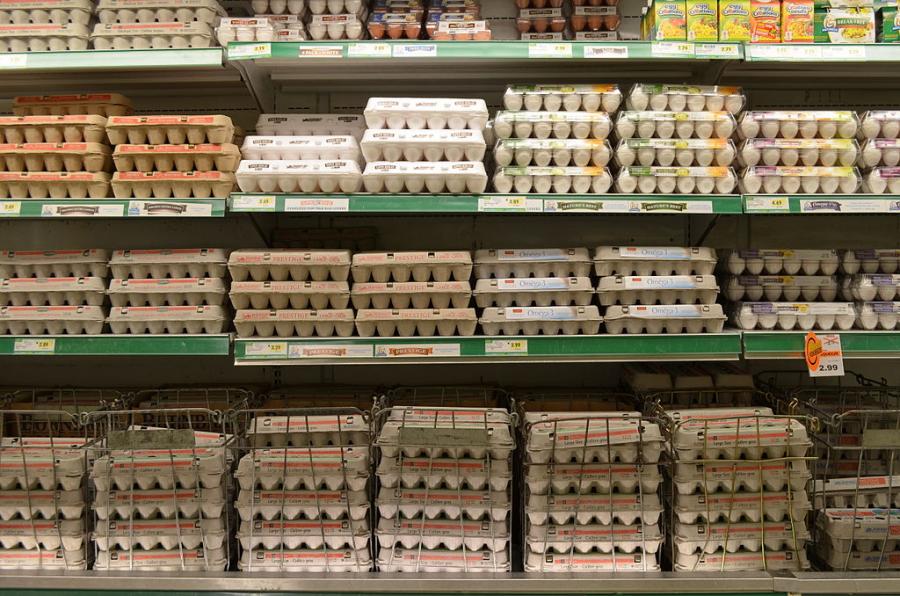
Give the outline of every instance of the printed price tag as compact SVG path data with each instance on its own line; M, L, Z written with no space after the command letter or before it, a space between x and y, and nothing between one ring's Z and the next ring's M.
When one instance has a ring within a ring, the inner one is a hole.
M259 43L257 44L237 45L229 47L227 51L228 59L233 60L245 60L259 58L266 58L271 57L271 43Z
M543 200L536 198L530 198L518 196L484 196L478 198L478 212L543 212Z
M615 45L592 45L584 47L584 58L603 59L627 59L629 56L629 50L627 46Z
M55 339L51 338L42 338L38 339L26 338L19 338L14 341L13 350L14 354L46 354L55 352Z
M839 46L826 46L821 48L823 59L842 60L864 60L866 57L865 46Z
M235 211L275 211L277 204L276 196L236 196L231 199L232 202L231 209Z
M313 359L356 358L372 358L374 353L374 344L352 345L332 345L325 343L310 343L308 344L291 344L289 350L289 358L294 359L302 358Z
M14 69L25 68L27 65L27 54L13 54L11 55L0 55L0 69Z
M348 46L348 57L355 58L380 57L391 57L391 48L389 44L385 43L353 43Z
M805 335L804 346L804 357L808 368L809 376L814 377L842 376L845 374L840 335L836 334L818 334L810 332Z
M0 201L0 217L7 216L13 216L19 214L21 210L21 202L15 201Z
M276 356L286 357L288 353L288 346L287 342L252 342L245 344L245 356L249 358L262 358Z
M486 340L484 348L485 354L500 355L508 355L512 354L527 355L528 351L528 341L523 339L518 340Z
M751 196L747 198L747 202L746 207L748 211L788 211L790 208L788 197Z
M343 58L343 50L342 46L325 45L319 46L308 46L300 45L298 56L302 58Z
M345 212L349 211L349 198L337 198L293 199L285 199L285 212Z
M739 55L737 44L709 44L699 43L695 45L695 56L698 58L737 58Z
M689 42L651 42L651 54L654 56L694 56L695 52L694 44Z
M437 48L436 44L401 44L393 46L393 57L398 58L402 58L437 57Z
M528 58L572 58L572 43L537 42L536 43L530 43L528 47Z
M375 358L421 358L444 357L459 357L461 352L460 343L448 344L375 344Z

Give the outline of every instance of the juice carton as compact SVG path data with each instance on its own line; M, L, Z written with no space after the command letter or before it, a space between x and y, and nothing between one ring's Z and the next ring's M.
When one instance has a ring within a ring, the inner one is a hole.
M814 39L816 43L834 43L838 44L875 43L875 20L874 9L869 7L856 7L854 8L828 8L817 10L815 14L815 24Z
M714 42L718 40L718 31L717 4L716 0L686 0L687 41L710 42Z
M658 41L686 41L687 37L686 24L686 5L685 0L654 0L649 13L651 19L650 32L650 39Z
M780 0L751 0L751 12L750 16L751 34L750 43L781 43L781 33L780 29L781 17Z
M719 10L719 41L724 42L743 42L750 41L750 20L751 0L719 0L718 4Z
M814 0L782 0L782 19L781 26L783 43L812 43L814 39Z
M891 7L885 7L880 10L881 22L880 32L878 41L885 43L895 43L900 42L900 12L896 6Z

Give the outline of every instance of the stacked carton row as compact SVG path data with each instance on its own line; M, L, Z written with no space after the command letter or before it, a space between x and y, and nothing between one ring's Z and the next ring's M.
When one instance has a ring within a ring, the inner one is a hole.
M666 365L651 363L635 363L624 366L622 374L623 383L629 391L637 395L645 401L670 407L751 406L756 392L753 376L740 367L731 363Z

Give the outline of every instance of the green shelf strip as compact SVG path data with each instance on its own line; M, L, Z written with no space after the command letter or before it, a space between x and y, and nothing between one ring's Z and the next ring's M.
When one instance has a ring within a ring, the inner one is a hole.
M745 44L744 49L745 60L749 62L892 62L900 61L900 45L894 44Z
M743 212L750 214L861 214L884 214L889 213L900 214L900 196L894 195L855 194L815 195L782 195L743 195Z
M181 49L111 50L97 50L0 54L0 71L9 70L15 71L30 70L34 71L49 70L79 70L90 71L120 69L192 69L200 67L224 67L224 52L222 48L187 48Z
M29 356L115 356L120 355L153 356L174 355L197 356L226 356L230 354L230 336L226 334L212 335L110 335L0 336L0 355Z
M742 333L743 339L743 351L745 359L780 359L785 358L803 360L803 348L806 332L782 331L746 331ZM880 331L851 331L835 332L821 331L820 334L837 333L841 338L841 345L844 358L900 358L900 333Z
M59 200L47 199L0 199L0 218L69 218L176 217L224 217L226 208L226 199L64 199Z

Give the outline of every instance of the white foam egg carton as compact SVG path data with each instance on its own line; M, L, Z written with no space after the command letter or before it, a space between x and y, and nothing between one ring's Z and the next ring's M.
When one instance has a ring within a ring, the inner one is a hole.
M664 111L664 110L698 112L706 111L711 112L726 111L736 116L746 104L746 98L741 87L708 86L702 85L690 86L686 85L637 83L630 90L625 99L627 109L639 111L651 110Z
M738 180L730 167L691 167L633 166L620 169L615 185L617 191L625 194L636 193L645 194L656 193L669 194L673 193L680 194L728 194L733 193Z
M235 503L235 507L242 521L249 521L259 519L270 521L278 519L295 520L299 518L337 520L347 519L357 521L365 519L369 510L369 499L366 491L326 490L289 490L282 488L270 491L258 489L250 490L241 490Z
M206 489L167 489L133 490L98 492L92 505L93 510L99 520L151 519L156 518L169 520L186 518L195 519L201 518L206 519L222 517L225 502L222 487Z
M228 263L228 269L233 281L238 282L250 279L254 281L285 281L289 279L296 281L325 281L330 280L347 282L351 265L351 254L349 250L333 249L239 249L231 252ZM358 283L368 279L353 279Z
M703 305L651 305L629 306L610 306L605 310L604 321L606 331L611 334L633 333L648 333L653 334L664 333L721 333L726 319L720 304L705 304Z
M381 161L367 163L362 176L362 182L366 192L373 193L424 193L463 193L468 192L478 194L485 191L487 184L487 175L483 163L479 161L445 162L394 162Z
M734 459L739 456L754 460L762 458L802 457L812 445L807 432L801 421L795 418L771 416L771 411L765 408L719 408L668 410L666 416L677 423L672 431L671 446L677 453L680 461L719 459L717 458Z
M312 16L307 26L309 35L312 40L320 40L363 39L366 33L364 21L359 13L348 13L346 14L316 14ZM365 9L361 8L361 13L365 15Z
M444 129L435 130L381 129L367 129L359 145L365 160L369 162L385 161L390 162L404 161L413 162L447 162L480 161L484 159L486 147L483 132L479 129L448 130Z
M694 554L688 555L677 553L673 565L674 571L707 571L711 572L760 570L764 569L768 571L797 570L809 569L809 563L804 550L796 551L790 549L781 551L771 551L767 549L759 552L745 551L739 551L734 553L720 552L712 554Z
M880 476L843 477L831 478L824 481L820 479L814 482L812 489L816 499L816 506L821 508L823 497L827 503L823 506L830 508L841 508L853 506L883 508L890 506L889 502L897 498L896 491L900 484L900 476ZM859 439L857 435L851 435L836 439L836 443L850 446L859 444ZM854 453L847 458L856 460L858 456ZM861 503L870 503L865 506Z
M359 309L356 313L356 330L361 337L387 337L398 336L402 337L469 336L474 335L477 322L474 308L412 309Z
M484 309L478 321L485 335L594 335L598 333L602 320L597 307L593 305L583 306L521 307L491 308Z
M481 99L436 98L389 98L373 97L368 100L364 113L366 124L371 129L405 129L420 130L429 129L438 130L443 129L458 130L469 129L482 131L488 122L488 113L485 101Z
M235 187L235 174L216 171L198 171L182 172L178 171L160 172L120 171L113 174L111 185L115 198L159 199L178 198L226 198Z
M151 279L115 279L110 280L108 294L113 307L155 306L190 306L211 305L222 306L225 298L225 286L222 278L173 278Z
M104 313L102 308L98 306L5 306L0 308L0 335L5 334L20 335L24 334L37 335L49 334L56 335L65 333L69 335L88 334L99 334L103 327Z
M851 167L855 165L860 154L860 149L855 139L826 139L806 138L802 139L764 138L751 138L742 142L738 149L738 163L742 166L796 166Z
M130 100L121 94L113 93L93 93L85 94L27 96L18 96L13 98L12 110L14 115L19 116L76 115L99 115L105 117L131 114L132 108Z
M486 459L449 457L445 458L417 457L384 457L379 461L376 472L382 487L390 488L413 488L424 486L430 489L446 488L454 490L461 488L477 491L506 491L511 481L512 472L509 465L503 462Z
M638 304L713 304L720 289L714 275L673 275L671 276L606 276L600 278L597 288L600 304L606 306L617 304L629 305Z
M773 491L804 490L812 476L804 460L719 463L706 462L699 464L687 460L675 462L672 480L678 494L687 495L706 492L711 493L722 491L726 492L737 491L758 492L762 490Z
M109 266L113 277L121 280L153 278L157 280L167 278L221 278L225 276L228 251L224 249L190 248L186 249L125 249L115 250L109 260Z
M819 300L827 302L835 301L839 286L836 276L808 276L804 275L794 276L772 275L742 275L727 278L725 282L724 295L729 301L738 301L742 300L757 301L764 299L768 301L792 301L797 300L812 301Z
M685 524L694 524L704 522L740 522L744 520L758 524L763 520L778 522L794 520L798 525L802 525L805 516L813 508L805 491L763 491L735 492L728 491L720 493L702 493L690 495L676 495L673 510L678 522Z
M324 193L341 192L349 193L358 192L364 180L357 162L348 160L242 160L238 167L236 176L238 184L242 192L296 192L309 193L320 192Z
M75 278L71 277L51 277L47 278L0 278L0 306L70 306L87 305L99 307L103 305L105 296L103 279L96 277Z
M894 330L900 318L900 302L867 302L856 304L857 316L857 326L863 329L868 330L880 329L885 330Z
M828 538L834 551L845 553L853 551L864 553L881 550L881 543L886 540L894 541L896 527L900 520L900 512L896 509L874 508L833 508L829 507L817 512L816 525Z
M545 464L552 462L563 464L575 462L628 463L657 463L663 449L663 440L658 424L641 421L634 412L636 418L618 417L603 418L601 413L584 413L585 418L552 419L531 423L527 436L526 455L530 463Z
M17 1L0 3L0 23L21 25L32 24L62 24L75 23L87 25L91 18L92 6L90 0L21 0Z
M75 199L82 199L86 198L97 199L105 198L109 195L110 183L110 174L103 172L0 172L0 198L33 199L43 199L47 198L60 199L70 198Z
M350 288L346 281L243 281L231 283L229 296L235 309L272 309L277 310L292 309L303 310L346 309L350 301Z
M112 145L128 144L139 145L156 145L169 144L178 145L187 143L195 145L206 143L213 144L226 144L232 142L235 130L230 117L222 115L158 115L156 116L113 116L108 118L106 130Z
M101 249L86 249L82 250L34 251L0 251L0 277L7 278L23 278L36 277L40 278L57 277L94 277L105 278L107 274L108 251Z
M611 494L592 493L588 494L539 495L527 494L525 505L525 513L530 524L536 525L557 524L555 525L597 523L608 526L613 523L632 525L639 523L647 525L657 524L662 514L662 504L657 494Z
M6 116L0 117L0 139L10 144L33 143L106 143L107 139L105 131L106 118L102 116L81 114L83 115L55 116L48 115L42 116Z
M354 313L352 309L298 310L286 309L284 310L238 310L234 317L234 325L239 337L347 337L353 334L354 326Z
M843 298L867 302L876 301L893 301L900 293L900 274L873 274L863 273L843 278L842 283Z
M663 537L657 524L637 524L629 525L617 524L607 525L591 523L587 524L571 524L558 526L553 524L543 525L528 524L525 539L528 551L532 553L561 554L572 553L585 554L595 552L607 554L616 553L633 553L656 554L662 545Z
M765 193L772 194L781 192L791 194L799 193L808 194L847 194L856 192L862 178L855 167L756 166L743 169L740 176L740 187L742 192L749 194Z
M530 491L535 494L553 494L597 492L607 494L613 491L628 494L639 492L648 493L656 492L662 480L658 466L638 464L584 462L580 463L565 463L549 462L544 465L527 461L525 471L525 483Z
M225 460L224 451L220 448L195 448L185 449L114 450L96 459L93 464L90 476L97 491L128 490L134 487L143 490L154 488L166 489L181 488L214 488L220 486L225 470Z
M793 139L799 137L805 139L819 138L824 139L850 139L855 138L860 127L860 122L856 113L851 111L747 111L742 114L738 127L739 136L744 139L755 138L773 138Z
M107 321L113 334L183 334L216 334L224 332L226 319L224 309L220 306L203 305L199 306L118 307L111 308Z
M393 407L380 430L375 444L381 451L383 457L395 458L402 454L404 458L414 458L426 456L430 458L446 457L482 459L489 456L494 460L507 460L514 447L508 412L494 408L458 408L441 410L416 407ZM417 439L409 439L405 433L412 433Z
M746 249L727 252L725 259L729 272L734 275L740 275L746 273L757 275L764 273L772 275L784 274L793 275L800 273L804 275L821 275L830 276L837 272L841 259L836 250L804 249ZM853 268L853 260L845 255L844 261L850 263ZM900 251L889 251L895 252L900 256Z
M496 168L492 182L495 192L508 193L514 191L520 193L529 193L533 192L541 194L551 193L606 194L612 185L612 178L606 167L570 167L508 166Z
M420 515L413 518L380 518L375 534L381 548L390 549L396 545L408 549L422 548L425 552L443 548L452 551L456 550L499 552L506 549L510 538L508 523L505 519L495 520L486 518L481 520L462 519L431 519Z
M139 549L144 551L156 549L167 551L183 549L191 551L199 549L216 550L222 549L227 535L223 518L209 519L175 519L167 520L153 519L106 520L96 525L92 537L100 551L130 551Z
M380 572L426 573L467 572L508 572L510 568L508 553L504 551L493 552L485 550L477 550L473 551L465 549L453 550L439 548L431 550L418 548L406 549L398 545L391 548L381 548L378 553L377 565Z
M623 111L618 116L615 123L615 130L620 140L635 138L649 139L653 138L666 139L676 138L684 140L693 138L700 139L729 139L735 130L735 117L726 111L712 112L640 111Z
M116 146L113 157L116 169L120 172L168 172L172 171L185 172L197 171L206 172L212 171L235 172L240 158L240 152L234 144L163 145L141 145L121 144Z
M3 504L0 508L0 520L7 521L19 519L24 520L41 519L78 520L82 517L84 509L84 501L83 490L79 488L74 490L38 490L32 489L3 491Z
M900 194L900 167L895 167L879 166L866 173L863 177L863 183L864 187L869 193L876 194L883 194L887 193L894 194Z
M369 430L368 421L362 416L355 414L312 414L298 413L285 415L261 415L253 418L248 425L247 434L253 447L315 446L320 447L332 446L337 452L317 451L307 455L333 456L340 453L340 446L356 445L360 446L369 444Z
M268 136L341 136L348 135L360 140L367 127L363 116L352 114L261 114L256 123L256 135Z
M321 573L342 572L362 572L371 571L372 567L371 553L368 548L352 549L315 549L311 548L286 550L278 548L272 550L256 549L244 551L238 561L238 568L244 572L300 571Z
M567 167L572 166L581 168L590 167L606 167L610 160L611 152L608 141L596 139L541 139L531 138L517 139L509 138L498 141L494 148L494 159L497 165L503 167L514 165L521 167L531 166L544 167Z
M222 47L227 47L228 43L236 41L242 42L305 41L307 38L303 22L298 15L258 15L254 18L226 18L220 19L215 31L216 39ZM278 16L285 17L277 20Z
M79 489L84 475L85 457L84 452L76 449L19 446L15 447L5 446L0 449L2 460L0 467L0 490L11 490L16 488L29 489L53 490L58 487L67 491Z
M591 268L590 256L587 248L539 248L537 249L480 249L475 252L474 263L474 274L477 279L502 278L557 277L585 277L589 275Z
M286 13L292 15L303 15L306 4L306 0L252 0L251 5L253 13L257 15L271 13L276 15L280 15Z
M213 25L217 17L225 17L225 12L216 0L98 0L95 9L99 22L105 24L131 24L138 23L143 24L166 23L176 22L187 23L197 21Z
M538 553L530 552L525 555L524 570L528 572L558 572L562 573L583 572L644 572L657 571L661 568L655 555L647 556L642 554L612 553L608 554L595 552L585 553Z
M842 271L851 275L859 273L895 273L900 267L900 249L856 249L841 252L840 261Z
M225 549L213 549L199 548L194 550L176 549L168 550L160 548L148 550L136 550L132 551L122 550L98 551L93 569L103 571L146 570L161 572L200 571L223 571L228 565Z
M620 141L615 151L616 161L621 167L638 166L676 166L686 167L695 166L706 167L715 166L728 167L732 165L736 151L732 141L725 138L695 139L626 138Z
M841 552L827 544L818 545L819 556L823 559L825 565L832 570L845 571L895 571L900 569L900 554L895 550L888 550L883 553L880 548L867 552L852 551L848 552Z
M676 521L673 530L673 542L680 555L692 555L696 553L713 554L722 552L733 553L743 550L752 552L767 551L800 550L811 536L803 520L775 522L764 521L759 523L745 522L732 523L728 522L686 524Z
M740 329L749 330L755 329L808 330L814 329L827 331L832 329L847 330L852 328L856 319L856 310L852 302L742 302L736 304L731 319Z
M472 255L467 251L408 251L406 252L361 252L353 255L351 270L354 283L363 283L371 281L378 283L415 281L420 282L434 281L438 282L457 281L468 281L472 271Z
M468 307L472 293L471 285L466 281L431 282L412 282L393 282L379 283L375 282L355 283L352 289L352 300L354 309L429 309L446 309L450 308L459 309Z
M503 104L505 109L511 111L525 110L531 112L543 111L552 112L563 110L569 112L615 112L621 104L622 94L617 84L569 85L550 85L539 84L535 85L509 85L504 93Z
M711 275L715 269L717 258L715 249L704 247L605 246L598 246L595 251L593 260L595 272L599 277L612 276L647 276L651 275L662 276Z
M333 160L358 162L360 155L360 146L355 137L349 135L339 136L297 136L272 135L268 136L246 136L240 150L242 158L249 160L260 160L271 161L276 160L295 161L299 160L312 161L329 161Z
M98 143L24 143L20 144L0 144L0 167L8 171L46 172L99 172L109 170L112 165L109 146Z
M83 520L76 519L68 520L36 520L25 521L16 519L7 521L0 521L0 543L2 550L15 549L19 548L25 551L39 550L55 550L74 551L82 549L85 537Z
M283 548L288 551L304 549L317 550L334 550L349 549L356 551L366 548L369 543L369 527L366 520L355 522L344 520L304 519L296 520L276 520L268 521L262 520L242 521L236 536L242 549L270 551Z
M0 569L8 570L27 569L37 569L82 570L86 569L86 562L83 549L67 550L63 549L57 550L25 549L13 548L0 550Z
M325 447L258 449L240 459L235 476L242 490L251 490L257 487L267 491L283 487L287 490L306 490L313 491L321 489L332 491L347 490L364 491L368 481L368 457L363 448L346 448Z
M498 307L504 308L513 306L528 307L534 305L538 307L561 306L588 306L593 298L593 287L589 277L522 277L520 278L500 278L478 279L473 292L476 304L479 308Z
M595 139L602 140L608 137L612 128L611 116L604 112L525 112L499 111L493 122L493 132L498 139L571 139Z
M860 126L857 134L860 140L881 138L896 139L900 134L900 111L882 110L874 110L863 113L860 119Z
M0 53L11 52L78 51L88 49L89 31L86 24L80 23L55 24L46 23L44 24L0 24Z
M107 24L97 23L89 36L94 48L102 50L161 49L207 48L211 46L213 41L213 30L209 24L197 21L183 23L179 22L163 23Z

